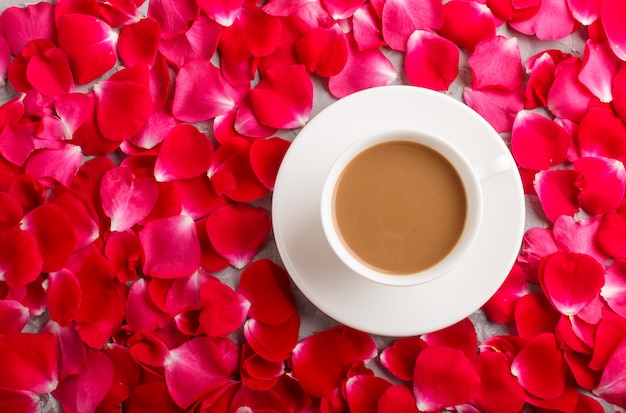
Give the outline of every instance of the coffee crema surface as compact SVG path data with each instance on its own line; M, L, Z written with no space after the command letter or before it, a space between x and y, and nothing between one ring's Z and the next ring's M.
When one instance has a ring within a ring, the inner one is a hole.
M340 175L334 191L333 209L335 222L344 243L357 259L376 270L390 274L403 275L422 271L438 263L455 247L463 231L466 219L467 201L463 182L453 165L437 151L418 143L399 139L375 145L363 151L348 163Z

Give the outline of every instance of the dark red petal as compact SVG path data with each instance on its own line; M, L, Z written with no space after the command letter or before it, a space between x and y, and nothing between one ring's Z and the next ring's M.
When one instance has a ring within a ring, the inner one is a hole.
M561 215L573 216L579 212L580 208L578 200L579 190L575 185L577 175L575 171L563 169L555 170L543 170L536 174L534 182L534 187L539 198L546 217L553 222Z
M405 51L408 39L415 30L422 30L433 31L442 27L444 20L443 4L439 1L433 0L389 0L384 3L382 14L382 31L385 42L392 48L396 50Z
M97 350L87 349L87 362L85 366L78 375L73 375L66 378L60 383L58 388L53 393L67 411L94 411L108 391L112 383L114 375L114 366L112 360L102 352Z
M242 268L252 261L253 257L264 243L268 235L271 226L267 211L261 208L245 204L228 204L217 209L208 217L206 225L208 236L217 252L229 261L231 265L237 268Z
M250 304L241 294L234 291L228 286L220 282L205 282L200 290L200 305L201 309L200 320L200 326L203 332L209 336L225 336L237 330L243 323L247 315Z
M54 25L54 5L44 2L26 5L25 7L9 7L4 10L0 16L0 35L4 37L10 46L12 54L16 56L20 54L26 45L31 41L37 39L41 39L52 40L56 33Z
M156 180L160 182L169 181L177 179L185 179L192 178L207 172L212 161L213 149L213 145L207 136L199 131L195 126L188 124L176 125L165 138L160 149L156 160L154 172Z
M228 372L224 361L213 338L197 337L184 343L171 351L164 364L166 381L169 392L176 404L181 407L187 408L207 392L225 384L228 378Z
M550 303L543 294L535 293L531 293L520 298L517 303L515 309L515 319L517 332L519 336L529 340L543 333L553 332L560 318L560 314L552 307Z
M200 263L200 245L196 234L194 221L189 217L180 215L155 220L150 222L138 233L144 253L143 272L148 275L160 278L175 278L189 276L196 271Z
M130 337L127 343L131 355L139 362L148 366L157 367L163 367L165 361L169 355L169 350L161 338L152 333L140 331Z
M100 191L100 195L104 212L111 220L111 230L122 232L127 230L142 220L148 215L155 205L159 193L159 189L154 179L146 177L136 177L130 169L124 166L120 166L105 172L101 182Z
M477 353L477 337L474 325L470 319L466 318L446 328L435 332L422 335L421 338L430 346L444 346L454 348L462 351L469 360L473 361Z
M343 336L335 332L325 331L308 337L299 342L294 349L292 357L293 369L293 374L305 391L311 395L317 397L329 396L339 385L354 360L354 350L349 341Z
M424 30L416 30L409 38L407 44L407 49L405 61L405 68L409 82L413 85L440 91L447 91L451 84L456 78L458 74L459 58L460 53L458 47L449 40L435 33Z
M140 20L136 23L125 25L120 29L117 47L119 57L126 66L133 66L139 64L153 65L156 56L161 35L159 23L154 19L149 17Z
M423 349L416 358L413 389L419 410L427 412L433 411L448 407L466 403L476 394L480 387L480 378L475 368L462 351L442 346L430 346Z
M295 49L299 60L304 64L309 72L317 72L318 75L325 77L337 75L343 68L347 62L348 54L348 50L345 36L339 25L336 24L329 28L318 27L311 30L304 35L298 42Z
M37 238L29 232L21 230L18 226L14 227L0 234L0 280L6 282L9 287L23 286L35 280L43 268L43 259L39 249Z
M127 230L122 232L114 231L110 234L106 242L104 253L111 265L112 274L122 282L133 281L137 278L137 270L141 262L141 245L139 239L135 233L131 230Z
M495 21L491 11L487 6L478 2L461 0L453 0L443 5L443 26L437 31L440 35L450 40L463 49L473 52L477 44L484 40L489 39L494 37L496 33L495 28Z
M501 286L497 291L482 308L485 313L490 320L497 323L506 323L514 321L514 313L517 302L520 298L529 293L529 291L525 276L520 265L515 264L509 273L507 277Z
M576 185L580 190L578 197L582 208L592 214L605 214L615 211L621 204L624 198L626 191L626 170L623 163L617 160L596 156L594 157L584 157L575 161L573 166L578 175L576 181Z
M128 398L124 401L122 409L130 413L140 413L150 411L159 411L165 413L182 413L185 411L177 406L169 394L166 384L162 382L153 382L140 385L132 389Z
M37 334L21 333L10 333L0 336L0 388L30 391L39 394L45 394L55 389L58 383L58 365L56 340L54 335L46 333Z
M153 18L158 22L161 29L161 34L164 39L169 39L186 31L191 23L197 19L199 11L196 1L192 0L178 0L174 1L168 0L154 0L149 2L148 7L148 16Z
M70 69L69 63L65 54L61 49L55 48L51 48L38 55L33 56L29 61L26 72L27 79L36 90L45 95L52 97L56 97L72 91L74 83Z
M17 412L29 412L36 411L39 407L39 398L35 393L24 390L17 390L2 388L0 388L0 408L6 411Z
M291 317L295 310L295 304L294 299L290 291L290 280L288 275L285 270L268 259L260 259L247 266L243 271L240 278L238 290L251 304L249 312L250 317L264 323L278 325L284 323Z
M382 351L380 355L380 360L383 366L399 379L407 381L413 380L415 361L420 352L427 346L427 343L418 337L408 337L396 340Z
M235 103L231 96L233 95L232 89L225 81L219 69L208 60L193 60L188 62L181 68L176 77L176 85L172 110L175 117L181 120L191 122L206 120L226 113L234 107ZM204 92L206 88L210 88L213 92L209 94Z
M116 64L116 52L117 34L103 21L93 16L81 14L66 14L58 17L57 24L59 31L58 36L59 46L66 54L75 79L78 84L84 84L92 81L102 75Z
M521 385L531 394L544 399L553 399L562 395L565 390L565 385L567 369L567 365L553 333L543 333L532 339L519 353L512 362L511 371L518 379Z
M519 383L516 377L511 374L510 363L502 353L492 352L482 352L476 357L475 366L480 378L480 388L471 400L471 404L475 406L482 411L487 412L493 412L504 411L517 412L521 411L526 399L524 390Z
M537 113L526 111L522 111L516 117L513 126L511 141L513 155L520 166L536 170L547 169L564 161L567 156L567 150L569 146L569 136L565 130L555 122Z

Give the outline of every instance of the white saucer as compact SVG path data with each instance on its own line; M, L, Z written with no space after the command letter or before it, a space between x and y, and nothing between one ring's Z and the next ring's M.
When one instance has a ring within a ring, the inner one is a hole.
M417 335L441 329L465 318L481 307L497 290L509 272L517 256L524 230L525 207L521 179L511 157L511 168L482 182L484 201L484 219L478 236L469 253L456 268L432 282L410 287L390 287L370 281L352 272L334 254L323 235L319 209L322 184L333 161L344 148L359 137L390 129L419 129L441 136L457 146L473 165L481 165L500 156L510 156L510 152L500 137L483 118L462 103L442 93L410 86L386 86L355 93L332 104L311 120L294 140L281 165L275 185L272 206L273 228L278 251L294 283L311 302L338 322L372 334L395 337Z

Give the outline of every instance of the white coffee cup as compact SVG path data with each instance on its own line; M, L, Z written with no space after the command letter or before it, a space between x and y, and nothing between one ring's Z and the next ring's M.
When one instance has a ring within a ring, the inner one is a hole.
M414 130L391 130L362 137L350 145L336 158L327 175L323 185L320 208L323 231L330 246L339 259L354 272L372 281L391 286L410 286L429 282L445 274L454 268L469 251L477 236L483 219L483 196L480 182L513 166L508 157L500 157L484 165L473 166L460 151L444 139L424 131ZM428 147L439 153L453 166L461 180L465 191L466 213L464 224L460 237L453 248L444 258L427 268L417 272L399 275L382 271L367 264L353 253L344 241L336 223L334 208L334 198L336 185L345 167L358 155L367 149L382 143L400 140L414 142Z

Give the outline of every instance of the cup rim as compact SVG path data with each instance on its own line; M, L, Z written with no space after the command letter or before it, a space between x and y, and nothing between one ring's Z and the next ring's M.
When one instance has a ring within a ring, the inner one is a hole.
M324 180L321 197L320 212L324 235L335 255L349 268L357 274L377 283L392 286L412 286L429 282L443 276L457 265L470 248L478 234L483 213L482 191L479 179L472 165L463 153L443 138L427 131L416 129L394 129L375 132L357 139L342 151L333 162ZM333 201L337 179L350 160L367 149L379 144L393 141L405 141L421 143L442 154L454 167L461 178L465 188L467 203L466 217L463 231L453 250L436 264L419 272L399 275L378 271L353 256L342 240L336 225L333 210Z

